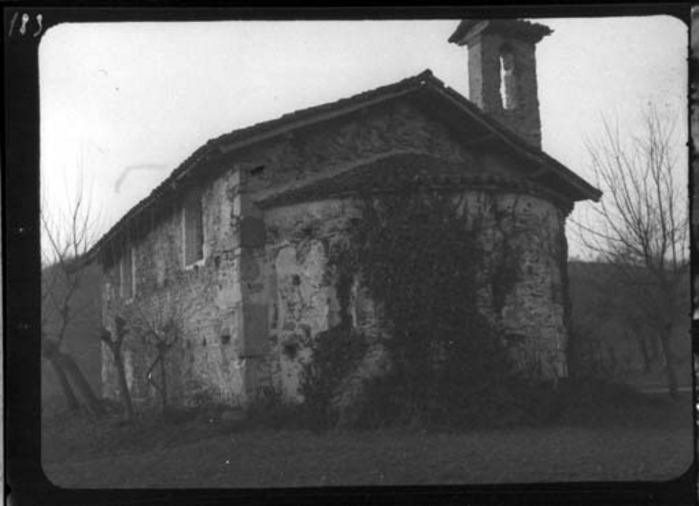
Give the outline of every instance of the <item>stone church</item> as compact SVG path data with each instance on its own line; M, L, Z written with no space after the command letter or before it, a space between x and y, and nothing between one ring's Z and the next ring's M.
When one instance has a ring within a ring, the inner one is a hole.
M347 237L349 224L362 219L359 193L390 194L394 184L407 178L449 199L465 195L489 219L483 232L495 256L504 234L510 234L518 251L520 278L504 296L497 310L486 315L507 332L520 336L519 352L551 378L565 377L567 332L566 218L577 201L600 199L601 192L542 151L535 53L536 44L552 31L544 25L518 20L462 20L448 41L468 50L469 99L452 90L428 70L395 83L228 133L207 142L176 168L150 195L137 204L97 242L91 253L104 269L103 324L113 331L115 315L131 311L157 326L176 319L180 328L159 369L157 347L143 333L127 337L123 349L126 378L135 402L149 403L158 397L154 373L166 371L168 394L173 404L190 405L206 400L244 407L263 389L272 389L288 401L300 400L299 376L317 335L338 325L343 312L349 315L351 325L369 334L381 333L381 314L359 275L341 286L328 261L330 248ZM104 347L102 369L104 396L118 397L118 383L111 353ZM510 210L507 227L496 223L502 209ZM474 210L464 209L464 220Z

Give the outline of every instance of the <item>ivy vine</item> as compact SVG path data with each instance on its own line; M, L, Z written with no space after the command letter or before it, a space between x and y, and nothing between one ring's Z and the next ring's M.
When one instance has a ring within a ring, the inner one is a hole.
M481 239L485 220L468 215L465 196L451 198L417 185L406 184L398 191L380 195L366 195L361 200L362 219L355 221L344 247L331 253L331 264L338 277L337 289L343 316L341 329L318 340L312 359L304 372L306 398L316 405L318 416L333 420L331 401L346 374L351 373L366 350L366 339L353 332L346 307L349 303L348 291L353 279L360 281L380 311L383 328L390 329L381 339L391 359L390 372L367 387L361 404L364 414L358 418L360 424L415 423L461 423L507 419L523 380L515 372L498 327L482 313L479 304L483 291L491 291L496 312L502 309L506 295L519 278L517 250L506 242L496 256L483 247ZM494 270L485 267L493 263L493 258L500 259ZM483 269L488 270L489 276L482 276Z

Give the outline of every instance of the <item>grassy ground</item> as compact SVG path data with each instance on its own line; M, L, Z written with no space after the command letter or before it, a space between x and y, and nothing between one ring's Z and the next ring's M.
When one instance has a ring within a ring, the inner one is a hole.
M618 402L616 408L590 412L590 405L567 406L559 418L545 426L473 431L430 432L402 429L367 431L333 431L321 434L301 430L245 429L221 423L212 418L202 417L165 424L144 416L131 426L118 424L115 418L93 420L83 417L65 417L46 424L42 435L44 469L50 480L59 486L84 488L195 487L257 487L493 483L557 481L636 480L664 480L676 477L688 469L692 458L691 398L686 394L680 401L671 402L663 396L649 397L647 401Z
M280 487L342 485L396 485L621 480L667 480L678 476L689 468L691 456L691 434L654 429L625 430L617 428L609 430L560 427L551 429L529 429L459 434L422 434L388 431L365 433L335 433L320 435L297 431L254 431L217 437L175 447L167 447L88 460L46 464L45 471L51 481L60 486L86 488L189 487Z

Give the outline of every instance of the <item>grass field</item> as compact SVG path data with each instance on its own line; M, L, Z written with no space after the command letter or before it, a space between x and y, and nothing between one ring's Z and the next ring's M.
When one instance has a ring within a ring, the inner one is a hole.
M46 463L45 471L52 482L62 487L97 488L184 487L283 487L349 485L406 485L617 480L668 480L678 476L688 469L692 456L690 431L669 432L656 429L614 429L608 430L561 427L552 429L528 429L460 434L426 434L395 432L309 434L301 431L288 432L253 431L211 438L178 446L79 461Z
M397 485L626 480L667 480L678 476L689 468L693 456L690 395L686 395L679 401L672 402L662 397L644 406L628 406L612 415L577 418L572 414L546 426L491 430L439 432L398 429L367 431L332 431L320 434L302 430L243 429L200 418L173 424L164 424L145 417L130 425L119 425L114 418L95 420L75 416L55 420L46 425L42 434L44 471L54 484L64 487L93 488L190 487L284 487L350 485Z

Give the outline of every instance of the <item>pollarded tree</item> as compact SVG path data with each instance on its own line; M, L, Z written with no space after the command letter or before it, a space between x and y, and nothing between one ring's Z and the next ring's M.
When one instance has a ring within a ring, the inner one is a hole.
M185 324L189 316L190 307L186 304L173 302L168 294L161 297L154 297L152 302L145 307L141 304L133 303L125 306L119 317L122 318L129 332L143 340L155 353L155 359L150 365L146 373L146 381L156 389L159 397L161 410L164 416L169 408L167 364L170 353L183 337Z
M114 319L114 328L113 332L103 327L100 336L101 340L110 351L115 365L120 395L124 409L124 413L127 420L133 420L134 416L134 410L130 391L128 385L124 363L123 352L123 345L129 332L125 319L121 315L117 315Z

